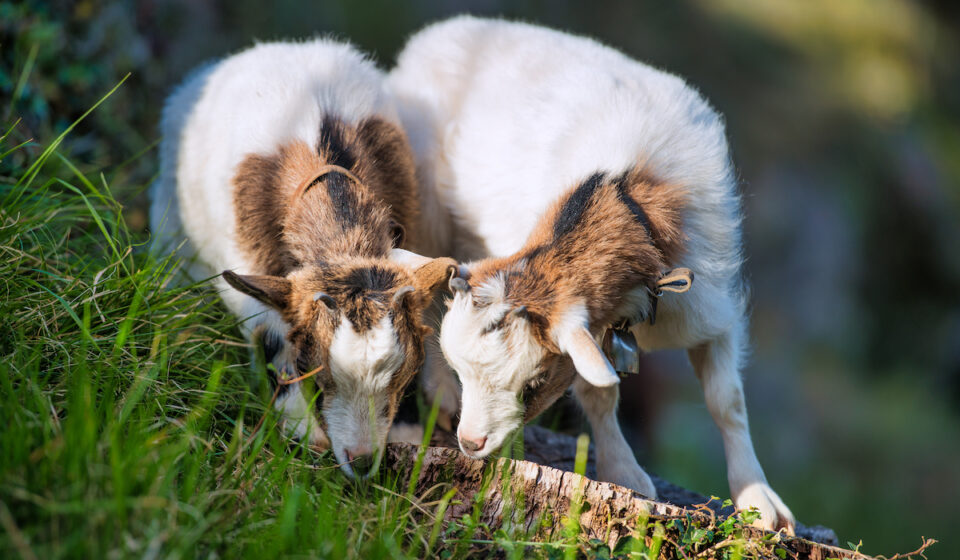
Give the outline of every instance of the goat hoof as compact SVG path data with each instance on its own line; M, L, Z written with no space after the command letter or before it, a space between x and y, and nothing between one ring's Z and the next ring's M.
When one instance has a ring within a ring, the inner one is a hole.
M794 536L796 523L792 513L773 490L765 483L755 483L747 486L740 492L735 501L738 510L747 510L753 507L760 512L761 516L753 525L764 530L775 531L784 530L787 535Z
M311 449L318 452L329 450L331 447L331 443L329 439L321 428L313 425L309 435L308 444Z

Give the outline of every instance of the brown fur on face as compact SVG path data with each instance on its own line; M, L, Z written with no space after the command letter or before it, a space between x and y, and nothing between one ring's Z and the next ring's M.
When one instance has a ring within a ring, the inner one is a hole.
M497 274L504 277L505 298L516 306L525 305L534 334L542 346L554 353L558 352L548 330L561 312L578 298L588 306L591 326L598 328L620 318L614 316L629 291L645 286L653 288L660 275L680 259L685 249L681 213L686 201L685 191L681 187L657 181L641 170L632 170L620 176L612 177L597 173L567 193L551 206L540 220L521 250L509 257L484 260L471 267L469 283L476 287Z
M455 262L450 259L434 259L412 272L401 265L382 259L353 259L321 267L313 266L300 268L287 277L240 275L227 271L223 276L231 286L277 309L290 327L286 338L297 354L297 368L300 373L306 373L321 364L330 364L328 353L335 331L345 317L359 334L379 324L385 316L390 316L397 341L404 351L404 363L392 376L388 387L389 399L389 419L396 413L396 406L403 390L422 365L424 359L423 338L431 330L421 324L422 313L431 302L434 290L446 281L448 272ZM338 392L330 371L324 368L316 375L328 398ZM318 292L329 296L329 300L316 299ZM401 291L406 287L414 287L414 291Z
M399 394L422 364L424 328L420 325L420 317L430 301L430 292L411 292L399 301L394 301L394 297L399 290L416 282L414 275L401 266L377 261L345 263L324 268L313 268L301 270L290 276L294 287L290 299L290 305L283 314L285 321L292 326L288 339L297 350L302 362L298 368L305 371L319 364L329 363L328 351L336 328L342 316L351 322L356 332L361 333L375 326L387 315L391 315L398 342L405 350L405 363L392 378L390 392ZM336 302L335 309L330 309L322 302L313 300L316 292L324 292ZM324 371L320 379L329 395L336 391L329 371Z
M541 372L536 379L525 387L522 395L524 404L524 423L531 421L554 403L573 383L576 371L569 359L554 355L549 357L541 367Z

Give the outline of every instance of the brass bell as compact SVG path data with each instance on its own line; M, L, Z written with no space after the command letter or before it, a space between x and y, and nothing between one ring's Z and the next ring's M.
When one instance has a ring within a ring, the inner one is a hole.
M640 355L640 350L635 337L624 322L607 328L602 341L602 349L613 367L619 373L639 373Z

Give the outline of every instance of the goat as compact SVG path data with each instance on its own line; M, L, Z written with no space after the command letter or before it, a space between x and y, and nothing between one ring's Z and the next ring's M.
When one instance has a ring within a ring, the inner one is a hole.
M707 406L724 439L731 493L738 508L758 508L762 527L794 529L793 515L767 483L751 442L740 374L746 339L746 293L741 277L740 204L721 117L683 80L635 61L591 40L527 24L460 16L428 27L411 38L387 80L419 157L419 172L447 211L454 256L462 261L487 257L464 265L462 277L450 280L455 292L440 327L440 346L463 386L458 438L463 452L479 459L498 449L509 434L558 399L571 386L593 429L599 477L655 498L655 488L629 448L616 419L619 377L595 341L613 323L626 323L644 350L684 347L702 384Z
M331 447L347 475L363 476L375 469L403 390L424 361L424 337L431 332L422 318L437 286L443 285L454 262L449 259L429 259L397 247L415 243L419 208L413 156L379 69L351 46L323 39L297 43L263 43L195 72L168 100L162 121L161 172L152 189L151 223L155 251L178 251L193 262L187 273L202 278L224 271L216 281L228 309L243 319L243 335L260 344L282 381L317 370L327 431L322 430L298 383L279 386L276 404L288 433L320 448Z

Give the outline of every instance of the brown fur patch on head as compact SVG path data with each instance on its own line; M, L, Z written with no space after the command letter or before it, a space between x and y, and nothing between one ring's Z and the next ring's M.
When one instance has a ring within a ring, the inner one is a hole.
M624 295L641 286L653 287L658 277L682 257L685 238L683 232L681 215L686 202L686 192L682 187L658 181L642 170L633 170L616 177L596 173L555 202L540 220L521 251L509 257L485 260L471 267L470 286L482 285L496 275L503 275L506 299L515 305L525 305L533 317L541 317L542 321L533 321L534 333L545 347L552 349L548 328L574 300L581 299L588 307L592 324L599 326L616 319L613 314L620 306Z
M340 260L318 266L305 267L290 275L294 292L290 295L291 309L283 316L292 324L301 319L303 310L309 316L318 303L313 300L317 293L324 293L331 297L335 303L336 313L346 318L351 323L358 334L362 334L377 324L385 315L406 310L394 309L392 297L404 286L414 285L412 275L403 267L382 259L363 259L359 260ZM410 295L415 304L420 304L422 298L415 294Z

